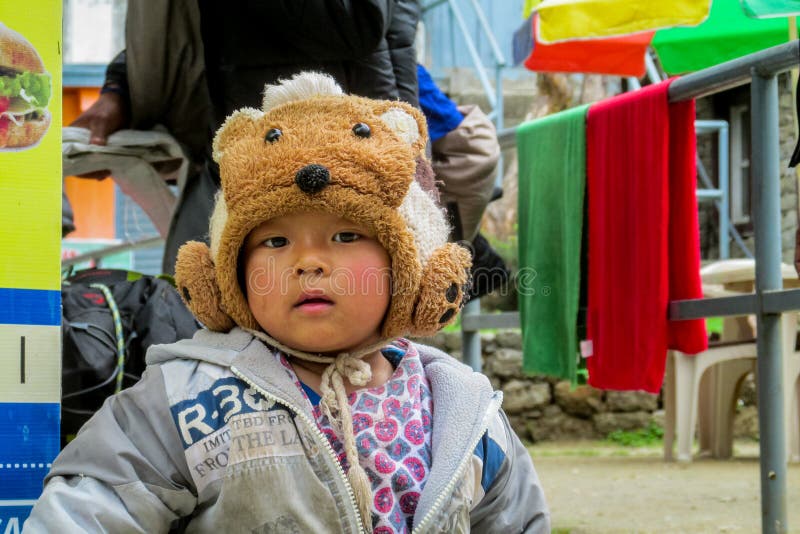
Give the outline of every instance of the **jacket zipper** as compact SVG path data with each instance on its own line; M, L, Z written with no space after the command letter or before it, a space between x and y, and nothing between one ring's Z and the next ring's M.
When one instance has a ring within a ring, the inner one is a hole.
M323 443L324 447L328 452L336 468L346 487L352 507L356 517L359 531L359 533L364 534L362 518L361 518L355 498L354 492L340 463L329 441L319 429L316 423L309 418L302 410L287 401L269 393L244 376L237 368L231 366L230 369L234 374L267 399L282 405L289 409L302 419L306 425L315 435L318 441Z
M502 397L498 398L493 398L491 408L486 414L483 422L482 429L468 447L467 452L450 480L444 490L439 495L434 502L433 506L416 527L412 530L412 534L423 532L443 504L445 496L450 495L454 488L457 482L463 475L476 446L488 429L491 419L496 413L502 403Z

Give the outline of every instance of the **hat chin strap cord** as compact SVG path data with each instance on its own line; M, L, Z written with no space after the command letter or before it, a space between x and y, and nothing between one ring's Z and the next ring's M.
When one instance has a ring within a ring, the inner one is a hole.
M334 357L300 351L287 347L264 332L246 329L252 335L283 352L304 360L329 364L322 373L320 386L321 392L320 409L333 425L340 430L349 467L347 475L354 492L364 526L368 532L372 530L371 519L371 485L364 470L359 463L353 428L352 416L344 383L344 376L355 386L365 386L372 377L370 365L361 358L366 355L378 350L395 339L384 339L352 352L343 352Z

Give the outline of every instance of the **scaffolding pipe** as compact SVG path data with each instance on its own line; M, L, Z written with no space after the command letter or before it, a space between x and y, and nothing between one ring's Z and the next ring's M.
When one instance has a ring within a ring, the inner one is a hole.
M497 99L492 89L491 85L482 65L477 49L460 11L454 0L448 0L448 6L451 13L460 29L466 45L469 54L476 69L479 80L489 101L490 106L494 108L497 106Z

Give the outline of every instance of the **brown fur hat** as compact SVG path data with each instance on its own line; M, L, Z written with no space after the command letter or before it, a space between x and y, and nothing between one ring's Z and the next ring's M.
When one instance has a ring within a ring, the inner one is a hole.
M185 301L197 318L211 330L227 331L235 325L251 330L262 330L249 309L237 276L237 262L247 234L262 222L278 216L298 212L320 211L336 214L364 225L372 231L391 257L393 292L390 306L382 326L382 337L430 335L452 321L465 301L470 258L465 248L447 242L449 230L443 211L414 178L424 174L417 165L427 165L423 151L428 139L425 118L418 110L402 102L382 101L343 94L331 77L317 73L301 73L290 80L266 88L262 110L246 108L232 114L217 133L213 146L213 157L220 167L222 185L210 223L210 247L200 242L189 242L180 249L176 266L176 280Z

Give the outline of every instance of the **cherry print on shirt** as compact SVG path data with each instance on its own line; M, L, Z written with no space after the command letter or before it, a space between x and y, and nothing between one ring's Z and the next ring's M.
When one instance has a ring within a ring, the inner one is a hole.
M417 455L425 465L431 466L431 459L430 446L427 444L417 450Z
M353 428L354 434L358 434L364 430L372 426L373 422L372 418L368 414L360 413L353 416Z
M379 399L369 394L364 393L356 406L356 410L360 412L364 412L375 413L377 409L379 404Z
M407 456L410 451L409 445L401 438L398 438L388 445L387 451L390 457L395 460L398 461Z
M380 422L375 425L375 434L379 440L387 442L393 440L396 436L398 431L398 427L396 422L392 420L385 420Z
M407 383L407 387L409 392L412 396L416 396L419 388L419 381L420 383L419 375L413 375L408 379Z
M405 389L404 383L398 380L397 381L393 381L388 384L388 395L399 396L403 394Z
M411 346L403 345L404 354L390 360L396 368L390 381L378 388L363 389L348 396L352 411L356 445L371 486L373 501L371 517L374 532L389 534L412 531L413 519L421 490L427 477L431 459L430 446L423 441L430 436L432 405L429 385L423 375L418 355ZM318 406L312 408L317 422L333 446L343 468L348 469L344 448L329 420L322 415ZM426 430L426 423L428 432L421 443L416 443L420 429ZM302 387L289 366L287 370L302 392Z
M411 420L405 427L404 435L409 442L415 445L421 445L424 441L424 429L421 421L417 420Z
M402 422L406 422L413 412L412 411L413 404L407 401L402 403L397 399L392 398L384 401L382 406L385 414L390 417L398 418Z
M413 481L411 476L405 468L398 466L395 473L392 476L391 483L393 491L398 494L409 489L413 486Z
M410 457L403 460L403 464L408 470L416 481L422 481L425 477L426 473L425 466L419 458L414 457Z
M390 487L386 487L381 489L375 494L374 501L374 507L379 513L386 514L390 511L394 503L394 499Z
M364 470L370 480L371 486L373 492L381 485L383 478L377 473L369 467L364 467Z
M369 435L365 435L357 438L356 442L358 454L363 457L369 457L372 452L377 448L377 442L373 437Z
M399 504L401 509L405 514L412 515L415 513L419 499L421 493L415 492L408 492L401 496L399 500Z
M430 433L432 429L432 417L430 412L424 408L421 411L421 420L423 427L424 433Z
M390 515L389 514L389 519L396 532L400 532L405 524L404 518L398 506L395 506Z
M381 452L375 455L375 466L378 472L384 474L388 474L393 472L395 468L395 463L385 454Z

